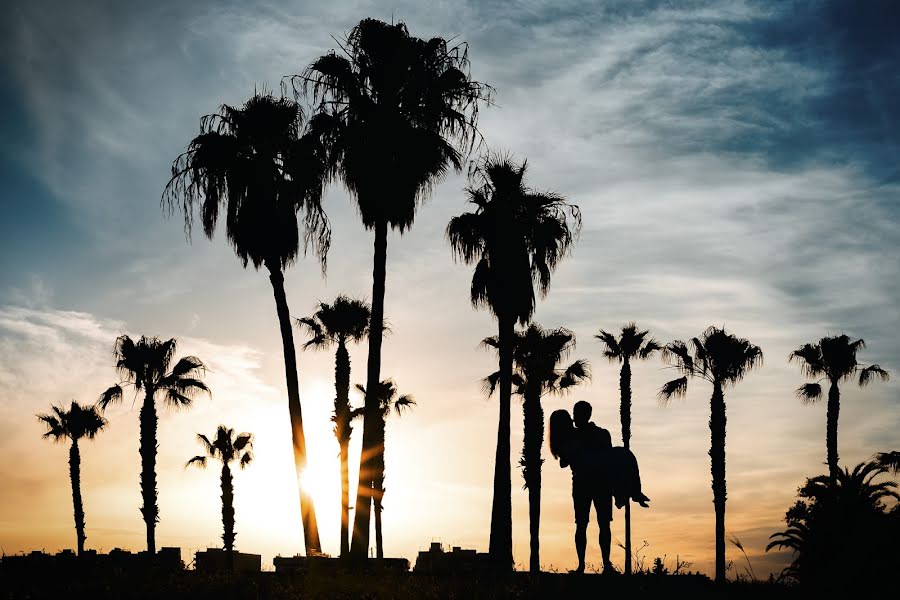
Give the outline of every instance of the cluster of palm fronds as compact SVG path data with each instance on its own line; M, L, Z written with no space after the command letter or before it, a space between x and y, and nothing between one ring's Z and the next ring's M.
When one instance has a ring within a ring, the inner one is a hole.
M784 576L809 586L830 587L842 584L858 588L884 579L889 573L895 573L900 560L900 496L897 482L880 477L890 472L888 468L897 453L892 452L849 469L841 469L836 472L811 478L798 490L799 500L786 512L785 519L788 529L773 535L767 549L780 548L793 550L793 562L784 570ZM894 502L890 508L886 501Z

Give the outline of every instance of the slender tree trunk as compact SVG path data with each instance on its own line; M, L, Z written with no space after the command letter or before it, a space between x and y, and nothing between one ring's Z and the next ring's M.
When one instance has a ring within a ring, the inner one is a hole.
M335 434L338 440L340 449L341 493L340 556L345 557L349 555L349 442L352 430L350 422L349 392L351 367L349 354L346 348L346 344L342 338L338 344L335 359L335 380L336 388L335 411Z
M523 476L528 493L529 506L530 546L529 571L535 575L540 572L540 527L542 468L541 450L543 442L544 416L540 398L540 390L529 390L523 404L524 432L523 452L521 464L523 468Z
M631 370L629 358L625 356L620 373L620 393L621 397L620 414L623 443L624 449L630 449L631 429L631 402L632 398L631 383ZM627 496L625 506L625 554L624 575L632 575L632 547L631 524L631 508L630 504L631 498Z
M726 581L725 532L726 490L725 455L726 423L726 409L721 382L714 382L714 388L711 400L711 415L710 419L711 441L711 447L710 451L713 498L715 513L715 581L720 582Z
M235 538L234 525L234 518L235 514L233 504L233 478L229 467L226 462L222 467L221 475L223 536L222 537L226 554L226 558L229 570L233 570L234 564L233 550Z
M158 419L154 401L154 388L147 387L144 402L140 412L140 451L142 468L140 478L143 504L141 511L146 527L147 552L151 555L156 554L155 529L156 525L159 520L159 511L157 503L158 493L156 485L156 475L155 471L157 450L157 435Z
M307 554L321 551L315 508L312 498L302 485L302 474L307 464L307 453L299 394L298 370L289 311L284 286L284 278L279 264L275 261L270 260L265 263L270 275L270 279L273 289L283 345L288 400L296 474L298 479L299 495L305 550Z
M80 453L77 440L73 440L70 449L69 463L70 471L70 476L73 496L74 516L77 540L77 553L80 557L84 551L84 544L86 539L85 530L85 517L83 509L83 505L80 482Z
M359 467L358 488L355 505L354 523L350 553L358 558L365 558L368 552L369 542L370 517L374 476L373 462L376 454L378 422L381 418L380 403L377 392L380 381L382 340L383 333L387 248L387 222L380 222L375 225L372 306L367 364L367 376L362 445Z
M827 411L827 429L826 433L827 461L829 472L834 479L839 471L838 460L839 462L838 449L838 424L840 405L840 393L837 381L832 381L828 392Z
M497 446L496 450L489 550L495 569L508 570L513 569L512 542L511 475L510 455L511 383L513 361L513 341L515 318L506 314L498 315L499 374L499 416Z
M380 559L384 558L382 522L382 517L384 490L385 468L385 464L384 460L385 456L385 431L386 423L382 420L378 438L378 444L375 465L375 474L373 484L373 491L376 546L376 557Z

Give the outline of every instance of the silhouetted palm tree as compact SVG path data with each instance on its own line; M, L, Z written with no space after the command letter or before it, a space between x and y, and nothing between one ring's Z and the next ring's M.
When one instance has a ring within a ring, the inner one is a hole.
M156 553L155 528L160 516L157 501L156 474L157 434L158 418L155 403L158 394L171 408L189 408L196 394L209 392L209 388L200 379L205 373L206 367L200 359L193 356L183 357L171 368L176 350L176 339L162 341L158 338L142 336L138 342L134 342L128 335L121 335L115 342L116 368L125 385L133 385L137 393L144 391L144 399L140 413L140 441L141 473L140 477L143 505L141 510L146 526L147 551L151 554ZM98 402L99 407L105 410L109 404L121 401L123 393L121 383L111 387L102 394Z
M367 388L374 389L380 381L388 228L403 232L412 226L417 209L450 168L460 171L465 151L470 150L475 137L479 101L489 100L490 88L469 78L466 43L452 44L440 37L424 40L410 35L404 22L389 23L367 18L354 27L341 44L341 55L333 51L315 60L302 76L294 78L321 108L311 123L329 149L330 175L341 180L355 200L365 227L374 231L372 314L367 371ZM351 552L358 557L365 557L368 547L375 436L379 422L377 398L367 396Z
M399 417L403 410L411 408L416 403L411 395L403 395L397 398L397 386L391 379L380 381L374 396L379 399L380 425L376 431L376 445L373 463L375 470L372 492L375 512L376 558L384 558L381 514L383 507L385 472L385 441L386 419L393 408ZM356 388L366 397L366 388L360 384L356 384Z
M900 451L893 451L889 452L879 453L875 456L875 460L879 466L895 475L900 475Z
M523 447L520 465L529 497L530 545L530 572L540 573L540 553L539 542L540 528L542 451L544 426L544 413L541 403L542 396L552 393L559 393L590 378L590 366L585 360L577 360L563 369L557 367L567 357L575 346L575 335L569 330L564 328L545 330L539 324L533 323L526 330L514 333L513 352L515 369L511 378L517 394L522 395L524 426ZM491 396L499 383L500 373L496 372L484 379L486 393ZM482 344L499 350L499 340L498 335L484 339Z
M896 536L900 531L900 510L888 511L884 500L898 501L897 483L893 481L874 482L888 470L876 461L858 464L852 471L845 469L811 478L799 490L800 499L787 512L785 518L788 529L772 535L766 549L781 548L793 550L793 562L784 570L784 575L798 580L800 584L824 587L844 583L858 589L869 581L883 582L886 574L894 570L900 557L900 547L896 542Z
M218 223L220 210L224 210L227 239L244 266L266 267L272 284L282 340L295 465L299 485L307 460L294 341L284 283L284 270L296 260L300 251L301 232L298 217L304 213L304 253L311 244L324 270L326 254L330 244L330 229L321 205L326 167L324 151L315 137L303 134L302 110L294 101L258 92L241 107L222 105L219 113L205 116L201 121L201 132L172 164L172 176L162 197L170 211L179 205L184 213L186 230L191 230L197 204L204 233L211 239ZM300 502L306 551L313 552L321 550L313 501L309 494L300 488Z
M738 383L752 369L762 364L763 356L761 349L744 339L737 337L721 328L712 326L690 341L690 349L683 341L677 340L667 344L663 350L663 356L677 369L684 373L683 377L667 382L658 394L664 403L674 397L683 397L687 390L688 376L704 379L714 385L710 402L711 414L709 423L711 434L711 445L710 450L713 498L715 513L715 534L716 546L715 575L716 581L725 581L725 530L726 484L725 470L726 408L724 396L724 387Z
M549 291L552 271L569 251L581 227L581 211L556 193L535 191L525 186L526 162L519 165L506 156L488 155L483 158L471 174L467 195L476 210L451 218L446 233L454 253L467 264L476 263L470 295L473 306L489 308L498 319L499 389L499 423L495 463L490 542L490 551L496 566L503 568L512 568L512 531L510 449L510 429L514 336L516 323L527 325L535 309L535 283L543 297Z
M335 424L334 432L340 447L340 460L342 497L341 504L341 556L347 556L349 552L349 483L348 450L352 431L351 422L356 412L351 408L349 400L350 376L351 370L347 342L359 342L368 334L371 316L371 311L368 303L342 295L337 297L333 304L319 303L318 309L312 317L299 319L298 324L308 331L311 337L302 347L314 347L322 349L337 345L335 357L335 379L336 395L332 420Z
M602 329L595 337L601 340L605 346L604 355L612 362L618 362L622 364L620 372L620 415L623 445L626 449L630 449L631 429L631 359L646 360L662 348L654 338L647 339L649 331L639 331L634 321L623 327L618 338ZM630 498L626 498L625 508L625 575L632 574L631 515Z
M790 354L789 361L799 361L805 375L809 377L822 377L818 382L801 385L797 391L798 397L805 403L811 403L820 399L822 394L821 381L826 380L830 383L828 395L826 422L826 438L827 464L830 472L835 473L839 472L838 461L838 422L840 406L840 396L839 383L848 380L858 373L858 384L862 387L875 377L879 377L884 381L888 380L889 374L878 365L863 366L857 362L857 352L866 347L863 339L853 341L847 336L843 334L838 336L824 337L815 344L806 344L798 348Z
M202 468L206 467L208 458L219 460L222 464L221 477L222 502L223 542L229 567L233 568L233 552L235 536L234 525L234 518L235 514L233 502L234 496L233 479L230 467L230 462L237 461L241 469L245 468L253 459L252 449L252 433L241 433L236 436L234 431L220 424L212 441L206 435L198 434L197 438L206 454L194 456L186 463L185 467L192 465Z
M101 416L95 406L83 407L73 400L68 411L56 406L52 406L52 414L37 414L38 419L46 426L47 430L42 437L56 442L71 441L69 453L69 466L72 489L75 525L77 540L77 552L79 556L84 552L85 532L85 518L81 491L80 474L80 453L78 443L81 438L92 439L107 425L107 421Z

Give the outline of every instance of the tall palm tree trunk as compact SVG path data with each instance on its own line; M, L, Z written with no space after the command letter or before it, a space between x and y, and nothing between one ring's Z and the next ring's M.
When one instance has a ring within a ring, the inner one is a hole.
M265 264L270 274L270 279L273 289L283 345L285 371L295 464L295 468L299 483L307 462L307 453L299 394L298 372L290 316L285 293L283 273L277 261L267 260ZM321 551L315 508L311 497L301 484L299 494L305 549L307 553Z
M528 492L529 503L530 557L529 568L531 573L536 574L540 572L540 545L539 541L540 529L541 487L541 470L542 466L541 449L543 442L544 416L540 401L540 391L530 389L523 403L524 433L522 464L523 468L523 475Z
M827 463L830 475L833 479L839 471L838 462L838 424L840 405L840 393L838 385L836 381L832 381L828 392L827 411L826 443L827 451Z
M511 570L513 566L512 545L511 475L510 454L511 386L513 363L513 343L515 320L506 310L498 316L499 329L498 333L499 357L499 420L495 464L489 551L496 569Z
M158 419L154 401L155 390L151 387L147 387L145 393L145 397L140 413L140 451L142 468L140 479L143 504L141 511L146 527L147 552L153 556L156 552L155 528L159 518L159 511L157 503L158 493L156 486L156 475L155 471L157 448L157 435Z
M349 445L351 431L350 424L349 390L350 382L350 357L343 339L339 341L335 357L335 381L336 389L335 412L335 433L339 443L340 451L341 491L340 556L345 557L349 554Z
M384 458L385 436L385 423L382 421L379 433L379 440L375 463L375 472L373 484L374 516L375 523L376 551L376 557L380 559L384 558L382 527L382 517L384 490L385 466Z
M222 467L220 480L222 493L221 498L222 502L223 544L225 548L227 561L229 569L233 569L234 562L233 557L233 550L235 538L234 525L234 519L235 513L233 505L233 478L229 467L226 462Z
M726 421L725 403L722 386L720 382L715 382L711 403L711 415L709 424L711 432L711 446L710 450L713 499L715 514L715 581L720 582L725 581L726 564L725 553L725 519L726 497L725 456Z
M83 505L80 482L80 453L77 440L73 440L70 449L69 464L73 498L74 516L77 540L77 552L80 557L83 554L86 537L85 532L85 517L83 509Z
M372 305L367 364L367 376L362 445L359 467L358 488L355 505L354 523L351 547L351 555L360 558L365 558L368 551L371 506L374 476L374 462L376 451L378 422L381 418L379 403L376 393L380 381L381 355L383 331L387 248L387 221L376 223L374 244Z
M632 397L631 384L631 370L629 358L625 357L620 372L620 394L621 398L620 409L620 415L623 445L625 449L630 449L631 427L631 401ZM632 575L632 548L631 525L631 513L630 498L626 498L625 509L625 556L624 575Z

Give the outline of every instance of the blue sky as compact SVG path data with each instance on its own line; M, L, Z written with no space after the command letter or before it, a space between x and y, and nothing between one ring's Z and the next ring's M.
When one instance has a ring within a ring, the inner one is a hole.
M824 453L824 407L801 407L791 393L803 380L786 355L799 344L842 331L869 342L862 358L896 372L900 364L900 202L900 40L893 30L900 14L896 2L294 2L221 3L7 2L0 22L2 135L0 142L0 396L0 452L19 452L38 469L64 467L59 453L41 443L29 415L68 398L91 399L113 378L108 356L117 333L173 335L222 358L216 377L230 378L209 407L172 418L171 445L225 417L240 430L259 413L235 389L263 396L277 421L283 380L271 291L263 274L242 270L221 237L186 242L179 215L165 219L158 203L172 161L198 130L200 116L246 99L257 87L277 88L282 76L298 72L364 16L405 20L415 36L455 36L469 42L473 77L497 87L496 105L482 112L481 129L488 146L528 159L531 185L560 192L582 207L586 224L572 257L563 262L535 318L546 326L567 326L578 334L578 354L595 364L594 384L555 404L592 400L599 420L617 434L615 369L605 364L593 334L634 319L661 340L692 337L715 322L762 346L767 364L733 391L729 406L729 524L765 567L778 562L760 553L804 477L818 472ZM495 403L480 397L477 380L491 369L491 357L475 347L494 327L489 315L467 305L469 269L454 263L442 233L448 219L464 209L462 174L441 183L408 235L390 237L386 310L394 332L387 341L384 372L422 400L418 412L396 423L396 473L385 515L389 551L410 557L433 537L486 548ZM653 393L670 374L655 363L636 368L635 446L656 503L638 525L653 554L686 554L706 569L713 555L704 390L695 385L684 404L657 408ZM288 298L295 317L341 292L366 297L370 292L371 235L363 231L345 192L336 185L327 197L335 238L325 280L312 260L301 261L287 273ZM851 463L900 445L898 386L895 382L847 392L841 419L841 456ZM563 473L548 460L544 530L546 563L570 567L570 508ZM41 535L42 544L67 543L66 503L16 513L17 491L0 491L0 543L26 549L18 524L57 515L59 526ZM321 461L332 460L327 423L331 358L302 354L301 385L322 397L321 407L306 409L322 420ZM527 551L524 493L515 486L517 559ZM264 553L292 552L289 531L275 544L260 519L258 544ZM122 544L139 544L140 523L130 508L121 514ZM95 442L131 451L126 431L138 420L123 407L120 439ZM122 467L121 494L133 493L137 460ZM696 521L696 536L680 540L672 516ZM173 462L172 480L208 489ZM391 504L408 513L403 524L390 521ZM426 452L414 446L437 438L447 444ZM61 372L49 377L42 358L62 353L51 361ZM215 540L215 516L200 519ZM364 349L355 349L354 364L363 364ZM444 502L462 509L426 510ZM410 454L435 456L408 464ZM66 489L57 480L47 497ZM413 482L428 481L416 497Z

